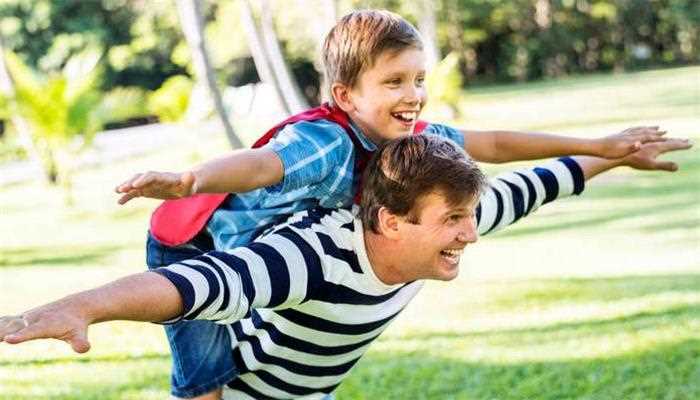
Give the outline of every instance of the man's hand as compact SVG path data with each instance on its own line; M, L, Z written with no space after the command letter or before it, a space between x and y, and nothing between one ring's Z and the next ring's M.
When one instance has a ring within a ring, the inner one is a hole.
M598 139L595 139L596 156L609 159L615 159L624 157L633 153L642 148L645 143L663 142L667 139L663 137L667 131L659 131L658 126L652 127L639 127L629 128L619 133Z
M149 172L141 174L137 174L130 179L116 187L115 192L124 194L119 198L118 203L122 205L134 198L139 197L143 197L159 199L176 199L189 196L196 192L195 177L193 172L189 171L182 173L154 172Z
M637 151L621 159L621 164L639 170L660 170L672 172L678 170L678 165L671 161L657 160L658 156L665 153L680 150L690 149L693 145L686 139L670 139L660 142L646 143Z
M71 345L72 349L78 353L86 353L90 348L90 344L87 338L87 329L90 322L78 312L65 305L66 301L60 300L27 312L21 316L8 316L0 318L0 342L4 341L10 344L16 344L31 340L52 338L64 341Z

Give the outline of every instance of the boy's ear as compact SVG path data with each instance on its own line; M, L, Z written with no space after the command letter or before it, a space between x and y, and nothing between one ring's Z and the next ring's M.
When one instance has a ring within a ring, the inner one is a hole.
M353 111L355 108L351 98L350 87L344 84L338 82L334 82L331 86L331 93L335 104L347 113Z
M381 207L377 213L377 226L380 233L386 237L390 239L398 239L400 235L400 219L397 215L392 213L385 207Z

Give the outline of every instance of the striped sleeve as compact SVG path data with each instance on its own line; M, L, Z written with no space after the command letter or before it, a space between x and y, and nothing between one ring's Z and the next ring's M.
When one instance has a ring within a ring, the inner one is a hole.
M489 182L489 186L483 193L476 211L478 233L484 235L497 231L517 221L521 218L530 214L543 204L574 194L578 195L584 190L585 182L583 171L576 161L569 157L563 157L538 167L526 169L500 174Z
M250 315L251 310L258 308L281 309L288 308L299 304L305 300L314 287L318 287L322 279L321 259L304 237L288 226L246 246L237 248L228 252L211 252L199 257L154 270L171 281L176 287L181 296L184 310L182 316L162 323L173 323L182 319L189 320L196 319L213 320L222 323L231 323Z

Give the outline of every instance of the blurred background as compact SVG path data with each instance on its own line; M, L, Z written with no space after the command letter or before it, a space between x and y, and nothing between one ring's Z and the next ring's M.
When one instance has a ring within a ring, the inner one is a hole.
M149 214L159 202L141 199L118 207L114 186L144 170L180 171L209 158L248 145L282 118L326 100L319 56L322 39L338 18L357 8L387 8L412 21L424 36L430 71L427 82L430 101L423 118L469 128L529 130L596 138L631 126L659 125L674 136L700 138L700 3L696 0L438 0L434 1L266 0L253 1L1 0L0 13L0 314L16 313L71 292L145 269L144 246ZM669 156L680 163L680 172L669 174L617 170L592 181L582 198L550 205L513 228L484 238L465 255L457 282L432 283L381 338L338 391L338 399L563 399L694 399L700 394L700 152L696 149ZM43 342L14 346L0 345L0 399L154 399L168 396L169 352L160 327L147 324L111 323L92 327L93 351L74 356L63 343ZM484 167L492 174L522 164Z

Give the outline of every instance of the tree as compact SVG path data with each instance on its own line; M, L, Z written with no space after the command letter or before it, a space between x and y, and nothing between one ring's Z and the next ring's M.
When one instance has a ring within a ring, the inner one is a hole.
M191 51L193 64L197 80L206 84L210 95L213 101L216 112L225 130L226 135L232 148L242 148L243 144L236 134L229 120L218 88L210 61L206 44L203 33L203 21L201 13L199 0L177 0L177 6L184 35Z
M269 61L283 95L283 97L291 113L296 114L310 107L301 95L298 87L285 61L274 29L271 8L268 0L261 0L261 29L267 55Z
M30 128L26 120L19 113L10 113L10 118L12 123L19 138L19 143L29 156L30 160L35 163L40 164L41 160L32 141ZM7 69L5 58L5 52L2 35L0 38L0 95L4 97L4 100L14 99L16 94L13 81ZM50 175L45 175L46 179L51 181ZM43 171L45 169L38 168Z
M77 154L91 143L95 133L102 128L104 117L111 112L102 106L102 95L98 90L102 72L99 66L100 54L94 49L85 51L70 58L60 72L53 72L47 75L41 74L29 68L14 53L8 52L6 58L8 68L15 86L14 102L17 110L30 127L32 140L50 183L64 186L67 203L72 203L72 175Z
M239 0L241 23L244 29L249 49L254 61L259 78L264 83L271 85L274 89L279 103L288 115L291 115L291 110L284 98L284 94L280 86L269 62L266 51L256 25L250 4L247 0Z

